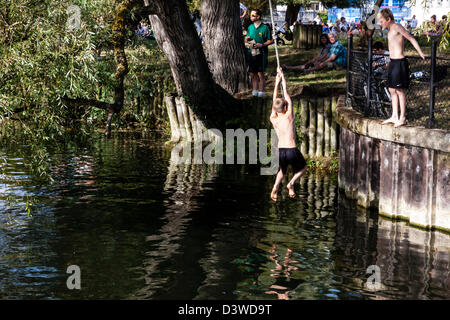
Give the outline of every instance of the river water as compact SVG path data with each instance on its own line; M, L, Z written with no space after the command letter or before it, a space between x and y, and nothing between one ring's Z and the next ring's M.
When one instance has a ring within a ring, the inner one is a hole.
M27 160L13 150L0 150L1 167L0 194L0 299L314 299L450 299L450 236L436 232L423 231L409 226L404 222L394 222L377 217L377 213L361 209L339 196L337 177L310 173L304 176L296 186L297 197L291 200L284 189L277 204L268 198L275 176L262 176L257 165L176 165L170 162L170 153L159 136L134 133L119 133L109 140L99 137L92 148L71 147L51 155L53 183L41 185L34 183L24 164ZM69 290L66 284L68 278L67 267L77 265L80 269L81 290ZM31 212L27 212L27 199L31 206Z

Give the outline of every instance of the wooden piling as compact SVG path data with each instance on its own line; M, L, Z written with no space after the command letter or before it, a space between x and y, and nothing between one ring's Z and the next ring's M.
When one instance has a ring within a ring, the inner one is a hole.
M297 49L299 49L301 48L300 39L300 31L301 29L299 24L295 25L293 33L293 47Z
M316 110L317 114L316 145L316 156L319 157L323 156L324 133L324 103L324 99L322 98L318 98L317 101L317 106Z
M311 28L312 34L311 48L316 48L318 44L318 40L319 36L317 29L318 31L318 26L314 26Z
M170 95L165 95L164 100L166 105L167 113L168 113L171 130L171 142L177 142L179 141L181 137L180 126L178 121L177 112L175 104L174 97Z
M184 138L188 141L192 141L193 139L192 129L189 116L189 112L187 106L183 97L176 97L175 100L177 107L177 111L178 109L180 110L179 115L181 114L181 118L179 118L181 126L184 127L185 134Z
M308 153L308 129L308 101L304 99L300 99L300 121L301 135L302 141L300 150L303 155L307 155Z
M336 109L338 96L334 96L331 100L331 117L330 138L330 145L331 153L337 152L338 140L337 130L336 115Z
M331 117L331 106L332 102L331 98L325 98L324 101L324 151L324 155L325 157L329 157L331 153L330 150L330 137Z
M305 25L300 25L300 49L306 49L307 47L307 26Z
M309 26L307 26L306 29L306 49L311 49L312 47L312 28Z
M314 157L316 152L316 121L317 105L316 107L317 100L308 101L308 107L310 116L309 119L310 120L309 125L309 131L308 129L309 135L309 157Z

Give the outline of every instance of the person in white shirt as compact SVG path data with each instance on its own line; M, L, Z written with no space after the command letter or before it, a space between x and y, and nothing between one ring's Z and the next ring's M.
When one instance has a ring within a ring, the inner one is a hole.
M412 29L416 28L418 24L418 20L417 20L415 15L414 14L410 22L410 24L411 29Z
M318 24L316 25L321 25L322 23L322 21L320 17L318 16L320 15L316 15L315 19L312 21L314 21Z
M340 22L340 30L341 32L345 32L349 31L349 26L345 19L345 17L341 17Z
M400 25L404 27L406 29L407 29L408 23L402 16L400 23Z

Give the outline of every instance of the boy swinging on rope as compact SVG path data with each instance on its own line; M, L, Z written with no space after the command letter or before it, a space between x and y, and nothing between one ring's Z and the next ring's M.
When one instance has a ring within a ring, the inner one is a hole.
M294 173L293 177L287 185L287 189L289 190L289 195L291 198L295 198L294 185L295 181L305 173L307 168L305 159L296 146L295 135L295 125L292 101L287 91L286 81L282 69L278 67L278 69L273 96L273 104L270 119L278 138L279 161L280 169L276 177L276 180L271 195L271 200L276 201L279 195L277 195L279 186L284 176L287 172L288 165L291 165ZM278 98L278 90L281 81L284 98Z

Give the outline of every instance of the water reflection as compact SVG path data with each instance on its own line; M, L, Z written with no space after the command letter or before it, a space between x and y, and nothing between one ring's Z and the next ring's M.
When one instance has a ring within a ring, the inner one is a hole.
M181 243L187 235L186 232L187 226L192 219L190 215L198 209L201 205L196 198L201 194L205 184L213 180L217 175L217 166L213 165L200 165L178 164L174 161L170 161L167 176L164 187L164 192L168 198L164 200L165 212L160 219L165 223L153 234L146 237L146 241L151 245L151 250L146 252L147 257L143 262L144 276L145 286L137 292L134 298L145 299L158 298L154 295L160 290L164 291L168 287L172 285L173 278L169 272L166 276L160 276L164 271L165 267L164 263L172 260L182 253L180 249Z
M0 298L113 299L312 299L450 299L449 265L450 257L450 235L420 230L403 223L379 218L377 212L363 210L343 198L337 188L337 177L309 174L301 177L295 187L298 197L290 199L284 184L276 204L269 197L274 177L260 175L259 166L177 164L170 160L170 152L162 146L162 140L147 140L141 136L119 136L109 140L99 139L95 148L69 150L53 155L55 183L47 185L33 185L20 157L8 152L2 153L8 163L4 166L0 189ZM72 264L78 264L82 271L82 291L71 291L66 288L66 267ZM6 196L15 196L21 199L28 195L37 196L40 201L31 217L26 215L23 205L6 202ZM375 292L366 288L367 268L373 265L380 266L382 289Z
M436 231L426 231L411 227L406 222L392 221L384 218L380 218L376 212L356 207L342 197L337 217L337 235L335 243L336 253L336 259L339 263L338 271L344 276L344 286L357 288L367 294L369 298L380 299L424 299L437 298L448 299L450 295L449 263L450 259L450 236ZM371 265L377 265L381 271L382 291L372 292L366 289L365 280L368 276L364 271Z

